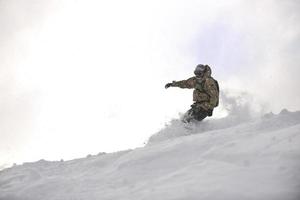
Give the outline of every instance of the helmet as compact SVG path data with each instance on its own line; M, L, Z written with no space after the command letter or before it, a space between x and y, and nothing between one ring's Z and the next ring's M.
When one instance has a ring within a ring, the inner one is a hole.
M195 75L198 76L203 76L207 68L206 69L206 65L200 64L198 64L195 69L194 72Z

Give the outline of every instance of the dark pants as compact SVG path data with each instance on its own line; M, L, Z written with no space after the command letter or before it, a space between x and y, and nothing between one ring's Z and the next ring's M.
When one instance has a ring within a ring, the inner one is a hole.
M212 116L212 110L207 111L202 108L201 108L199 103L193 103L195 104L191 105L191 109L188 110L184 117L183 121L185 122L189 122L193 120L200 121L201 121L207 117L208 116Z

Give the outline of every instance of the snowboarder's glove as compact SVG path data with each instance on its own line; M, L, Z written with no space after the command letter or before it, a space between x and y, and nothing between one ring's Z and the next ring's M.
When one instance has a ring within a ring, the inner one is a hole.
M174 85L172 84L174 83L167 83L165 86L166 89Z

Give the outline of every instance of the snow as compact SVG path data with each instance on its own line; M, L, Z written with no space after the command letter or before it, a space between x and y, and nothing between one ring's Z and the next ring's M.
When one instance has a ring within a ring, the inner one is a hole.
M243 119L233 115L220 119L209 119L193 126L187 127L177 120L173 120L159 132L150 137L148 143L145 147L113 153L101 153L70 161L49 161L41 160L37 162L14 166L0 171L0 200L111 200L119 199L126 200L154 200L158 199L171 200L197 200L201 199L210 200L233 200L237 199L256 200L300 200L300 112L290 112L285 110L277 115L271 113L260 117Z

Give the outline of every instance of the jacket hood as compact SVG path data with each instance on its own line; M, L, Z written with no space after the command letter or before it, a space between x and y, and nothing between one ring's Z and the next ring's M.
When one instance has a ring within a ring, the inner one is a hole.
M206 69L205 74L204 72L204 77L211 77L211 72L212 74L211 69L208 65L205 65Z

